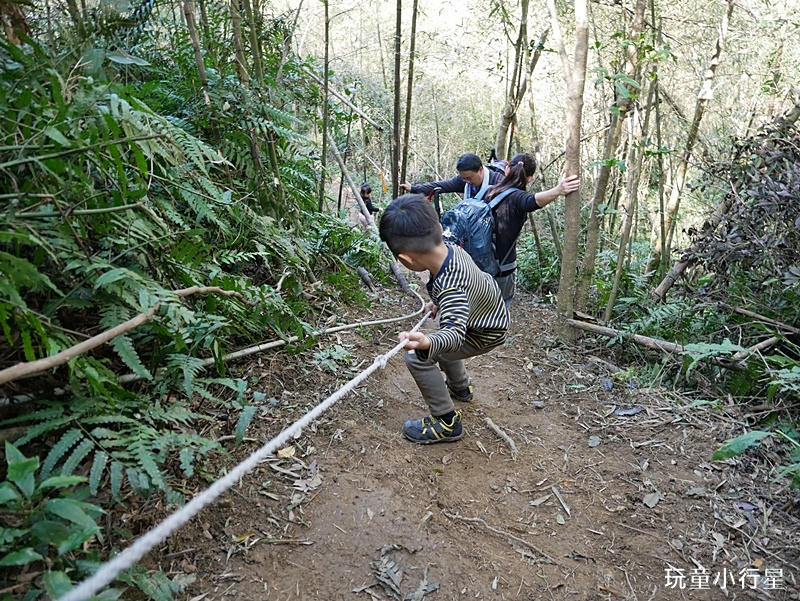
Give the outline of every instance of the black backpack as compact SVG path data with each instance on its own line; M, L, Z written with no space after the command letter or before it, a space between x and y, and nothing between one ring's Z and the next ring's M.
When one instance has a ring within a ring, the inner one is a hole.
M448 242L462 246L481 270L495 277L503 272L514 268L517 263L505 264L511 249L502 260L498 260L495 255L495 239L493 209L509 195L515 189L511 188L499 194L489 202L477 197L472 198L466 197L442 216L443 238Z

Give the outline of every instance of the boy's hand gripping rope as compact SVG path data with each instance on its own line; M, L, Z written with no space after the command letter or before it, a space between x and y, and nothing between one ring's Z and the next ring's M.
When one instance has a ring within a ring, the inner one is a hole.
M296 436L313 421L375 371L386 367L387 361L407 344L408 340L404 340L384 355L378 356L369 367L304 416L253 453L224 476L216 481L208 488L169 516L108 562L100 566L96 573L82 582L58 600L61 601L85 601L94 595L102 588L114 580L119 573L131 567L146 554L230 488L282 445ZM429 310L410 332L416 332L431 314Z

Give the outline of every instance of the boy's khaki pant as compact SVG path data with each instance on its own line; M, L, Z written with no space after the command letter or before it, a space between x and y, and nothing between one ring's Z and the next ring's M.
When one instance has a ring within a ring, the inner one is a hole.
M448 393L447 385L456 390L461 390L466 388L471 384L464 363L464 359L486 353L495 347L477 348L465 341L459 350L454 352L441 354L433 359L421 359L413 350L405 352L405 361L412 376L415 380L422 395L429 407L432 415L437 416L444 415L455 409L454 404ZM440 367L446 375L446 382L440 371Z

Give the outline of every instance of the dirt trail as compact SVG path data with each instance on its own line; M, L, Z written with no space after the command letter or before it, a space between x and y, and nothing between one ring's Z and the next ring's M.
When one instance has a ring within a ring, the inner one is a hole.
M421 416L426 410L400 355L295 442L293 456L264 465L170 540L150 561L171 574L189 573L198 579L181 598L213 600L372 599L628 599L632 600L754 598L797 599L797 514L769 510L759 499L757 484L733 473L734 461L713 465L708 461L717 442L710 433L708 409L680 407L662 392L636 389L592 370L588 356L602 351L602 345L585 338L581 355L555 341L552 310L522 293L512 308L513 325L509 344L467 363L477 392L474 402L462 405L467 433L460 442L423 446L407 443L399 431L404 420ZM264 440L292 421L303 408L327 397L337 386L317 370L303 371L303 362L272 356L250 366L247 373L263 372L262 387L270 395L285 390L262 422ZM356 358L356 373L395 343L396 325L371 332L371 341L355 334L341 334L339 340ZM516 457L484 420L488 417L513 440L518 450Z

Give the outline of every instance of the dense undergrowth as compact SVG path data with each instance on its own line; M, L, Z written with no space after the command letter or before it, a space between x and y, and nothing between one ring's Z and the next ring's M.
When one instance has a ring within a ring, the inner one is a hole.
M90 33L46 46L30 38L21 46L0 41L0 109L4 122L0 144L0 327L0 369L56 355L91 337L146 315L136 328L126 328L108 343L29 377L0 385L5 445L5 481L0 484L0 569L6 582L16 570L33 574L27 587L10 587L0 598L56 597L89 573L115 544L97 524L110 505L161 494L171 504L183 503L183 479L194 477L207 455L225 453L217 441L200 433L216 410L238 415L233 433L240 441L264 397L249 390L247 380L229 375L224 357L235 348L296 335L307 345L324 306L367 302L354 267L376 270L381 260L378 243L336 216L316 212L317 148L303 133L314 123L307 109L289 112L288 105L310 106L319 90L301 74L307 65L281 50L282 21L264 26L264 80L251 86L239 79L222 46L209 56L208 91L201 87L187 34L161 27L150 2L115 22L110 13ZM134 570L122 579L155 599L170 599L183 583ZM136 56L121 49L120 40L137 40ZM116 599L124 588L110 588L97 598Z
M800 394L800 180L800 137L795 124L780 120L747 138L731 140L728 150L714 163L706 165L698 189L715 207L715 213L722 216L716 227L707 223L689 232L693 243L674 258L689 264L662 303L654 301L651 293L659 282L647 269L651 259L651 246L640 239L631 246L633 252L622 274L621 288L610 325L621 334L608 342L611 353L640 367L624 374L644 385L665 386L699 395L720 406L730 400L743 407L759 407L763 417L742 423L731 441L719 448L716 459L742 454L771 432L778 447L783 449L784 463L776 469L776 476L790 478L794 487L800 487L800 445L797 404ZM541 253L531 236L524 237L519 243L520 283L543 294L553 294L557 289L560 263L551 236L541 235ZM616 266L616 252L598 254L591 313L601 314L608 297ZM677 356L656 353L628 343L632 333L681 344L686 350Z

